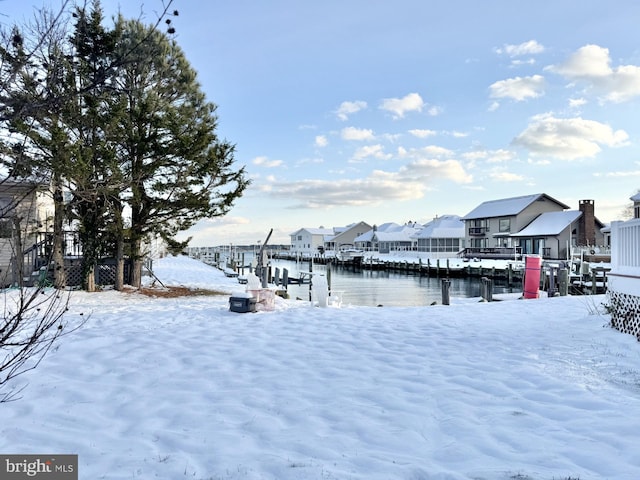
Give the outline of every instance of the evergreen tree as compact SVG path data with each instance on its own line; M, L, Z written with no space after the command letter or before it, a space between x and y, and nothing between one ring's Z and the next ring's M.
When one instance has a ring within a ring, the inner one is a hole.
M5 48L0 51L1 65L1 77L2 123L10 135L4 139L2 146L3 153L2 162L8 169L8 179L45 183L50 182L52 186L54 205L52 260L55 266L55 286L64 288L66 281L63 265L63 227L64 209L62 189L68 166L72 143L64 121L67 105L63 100L68 97L67 76L70 54L66 48L66 27L59 17L43 9L32 23L21 30L15 26L11 31L11 42L5 42Z
M217 125L216 106L206 100L193 70L178 45L154 27L145 26L138 21L125 21L120 18L122 37L118 46L121 55L139 45L132 54L133 60L123 65L118 74L119 82L118 89L127 99L127 112L121 124L121 158L125 176L131 185L126 199L131 209L131 254L134 264L132 285L140 287L144 241L155 235L170 238L193 225L199 219L224 215L248 185L243 168L234 169L234 145L219 139L216 134Z
M117 196L120 185L119 169L114 167L116 145L110 138L120 107L117 95L113 94L112 82L115 44L118 36L117 30L108 30L102 25L103 17L99 2L94 0L91 9L77 8L75 14L76 19L73 35L70 40L74 50L74 61L72 65L72 87L78 92L70 106L71 114L66 119L67 128L74 134L75 146L71 159L72 167L69 172L69 179L73 186L72 210L79 224L79 233L83 251L82 258L82 270L84 287L89 291L95 290L95 268L99 260L104 254L109 241L107 227L114 216L108 200Z
M21 60L27 56L19 44L14 56L24 67L15 69L17 73L11 85L12 108L22 114L8 116L6 122L16 135L12 142L10 154L5 158L11 167L11 175L18 178L38 177L52 183L55 204L54 225L54 260L56 267L56 286L63 287L66 283L63 265L63 223L65 216L69 222L76 220L82 247L82 275L85 288L94 290L93 268L103 252L106 218L109 213L105 199L111 196L112 185L116 178L108 164L115 156L112 152L114 146L108 140L109 127L118 108L117 98L110 91L109 79L114 61L113 52L117 32L106 30L102 25L102 12L98 0L94 0L90 10L78 7L73 15L76 20L71 37L67 36L66 25L54 24L55 17L46 11L42 13L35 25L37 33L31 36L39 39L37 47L31 50L27 61ZM73 194L70 205L63 204L63 191L65 187ZM36 109L32 105L43 105Z
M128 232L129 253L134 262L132 284L140 287L144 242L158 236L175 246L174 235L192 226L198 219L224 215L248 185L243 168L234 168L234 146L216 136L217 123L216 106L206 100L192 69L178 45L155 26L118 18L113 29L104 28L101 4L94 0L88 8L76 8L71 33L54 16L44 17L38 27L35 44L25 47L25 34L16 30L5 49L0 49L0 76L4 64L7 81L0 94L4 123L16 135L6 146L4 161L15 178L43 177L52 182L56 204L54 252L62 265L62 228L64 220L77 223L83 250L83 271L86 289L93 289L92 273L98 259L109 252L119 258L116 288L122 285L124 242ZM71 203L63 204L63 187L71 193ZM132 212L128 231L123 213L127 208ZM65 286L63 277L55 285Z

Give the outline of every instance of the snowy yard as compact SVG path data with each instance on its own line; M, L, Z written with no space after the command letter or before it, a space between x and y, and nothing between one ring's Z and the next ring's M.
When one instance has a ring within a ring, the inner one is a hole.
M608 317L592 313L606 297L568 297L494 302L456 301L450 306L400 308L372 307L313 308L307 302L278 300L274 311L242 314L229 311L229 293L238 289L238 281L211 267L183 257L158 260L155 271L164 284L223 290L227 295L154 298L135 293L74 293L68 319L90 316L81 330L62 339L37 369L15 379L11 386L24 389L19 400L0 405L0 451L4 453L77 453L80 479L263 479L596 480L635 480L640 477L640 343L607 327Z

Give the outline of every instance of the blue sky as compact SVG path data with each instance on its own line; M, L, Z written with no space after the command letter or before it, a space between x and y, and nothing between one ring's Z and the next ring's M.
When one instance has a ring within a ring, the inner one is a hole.
M373 224L414 221L425 223L437 215L452 214L464 215L485 200L544 192L577 210L579 199L595 199L596 217L605 222L619 219L630 198L640 187L640 37L637 26L640 2L629 0L610 2L586 0L574 1L450 0L442 3L419 0L328 0L210 1L174 0L176 38L190 61L209 100L218 105L220 136L236 144L237 165L244 165L253 183L226 217L202 221L190 231L192 245L253 244L263 240L273 227L272 243L289 243L289 234L302 227L333 227L363 221ZM116 13L119 3L125 16L154 20L161 1L102 1L107 16ZM18 20L43 3L3 0L0 9L11 20Z

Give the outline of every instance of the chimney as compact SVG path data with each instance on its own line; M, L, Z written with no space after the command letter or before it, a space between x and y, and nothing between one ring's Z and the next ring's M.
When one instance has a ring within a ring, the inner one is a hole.
M582 214L579 220L578 237L578 245L582 246L591 245L595 245L596 241L595 230L595 225L594 200L579 200L579 209Z

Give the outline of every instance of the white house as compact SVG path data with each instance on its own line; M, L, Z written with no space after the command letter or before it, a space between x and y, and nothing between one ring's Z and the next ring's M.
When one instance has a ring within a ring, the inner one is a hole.
M619 221L611 222L611 271L608 275L608 288L607 292L611 314L612 326L625 333L634 334L640 341L640 193L630 198L634 203L634 218L625 222Z
M302 228L290 234L291 242L291 252L303 256L314 256L324 249L325 241L327 239L335 236L334 230L327 228L321 227L319 228Z
M426 224L414 237L417 241L417 250L421 252L425 252L429 253L431 258L442 258L454 256L464 249L465 243L465 224L461 217L454 215L443 215L434 219Z

